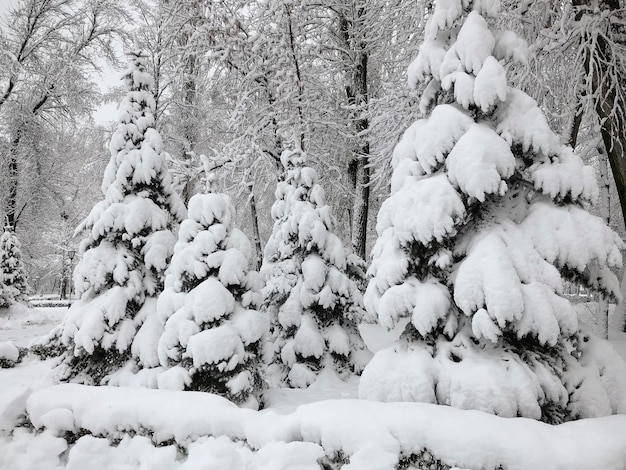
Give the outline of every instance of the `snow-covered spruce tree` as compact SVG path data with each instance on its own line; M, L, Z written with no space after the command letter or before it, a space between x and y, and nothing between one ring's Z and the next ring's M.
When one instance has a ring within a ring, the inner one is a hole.
M144 366L158 365L157 344L160 333L156 310L156 299L162 288L165 269L172 254L175 238L170 228L185 217L185 207L173 190L165 161L161 138L154 126L154 100L150 91L152 78L146 71L146 56L139 52L130 52L129 66L123 77L127 93L119 108L119 122L110 142L111 158L106 169L102 185L104 199L95 205L76 232L87 230L88 234L81 244L82 256L74 272L75 289L80 300L73 304L60 326L51 334L66 348L60 368L60 379L101 383L104 378L133 356Z
M493 32L485 19L499 15L498 0L451 0L436 2L426 27L425 40L409 70L409 83L428 82L420 103L425 117L410 126L394 150L391 194L379 211L377 225L378 239L372 253L371 278L364 299L367 310L388 328L403 320L408 322L397 344L376 354L363 373L358 394L363 398L391 401L420 401L480 410L507 417L522 416L552 422L626 411L626 392L623 363L609 345L580 331L574 307L561 295L564 279L574 279L611 296L619 296L618 281L610 269L621 266L620 239L602 221L585 210L598 194L594 173L569 147L561 145L534 100L508 84L504 64L512 60L524 61L526 44L510 32Z
M238 404L258 409L265 382L261 373L261 340L269 328L268 317L257 310L261 301L261 279L258 273L250 270L250 263L253 255L251 245L245 234L233 226L235 210L229 197L223 193L194 194L189 203L189 216L180 226L179 237L165 281L165 289L158 299L157 309L160 321L166 326L157 346L161 365L168 369L158 379L159 388L205 391L221 395Z
M26 272L22 260L21 245L12 227L7 224L0 238L0 307L6 307L12 301L23 303L28 303L28 289Z
M330 369L344 379L355 373L360 373L370 356L357 328L364 319L365 312L362 306L362 294L348 272L358 272L359 266L345 248L341 240L333 232L333 221L329 206L325 204L324 191L317 182L317 174L313 168L305 166L306 156L300 151L285 151L280 158L286 172L284 181L279 182L272 211L274 222L273 232L266 246L261 272L266 282L263 293L264 307L270 318L270 338L265 355L272 384L304 388L311 384L322 370Z
M12 302L12 290L8 289L5 285L0 282L0 308L6 308L10 306Z

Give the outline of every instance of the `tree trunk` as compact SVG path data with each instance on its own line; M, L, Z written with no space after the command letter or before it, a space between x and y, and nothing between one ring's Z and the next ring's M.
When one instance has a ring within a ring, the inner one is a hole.
M7 181L8 191L5 209L6 219L6 224L14 230L15 230L17 223L17 205L18 183L19 177L18 156L19 148L22 137L22 132L21 128L18 128L9 148L7 157L8 159L8 168Z
M602 218L608 225L610 221L610 179L609 171L606 159L600 147L599 158L600 196L600 213ZM598 302L599 332L604 339L608 339L608 330L609 302L605 295L600 292Z
M24 204L18 213L17 208L17 200L19 177L19 156L20 146L28 125L34 120L48 100L54 90L54 84L50 84L43 95L33 106L30 110L30 114L27 113L21 116L21 120L17 124L15 135L9 147L7 159L8 159L8 192L5 210L7 224L14 230L18 222L20 214L24 209Z
M611 118L606 111L606 106L599 104L596 109L601 122L601 133L606 149L612 172L617 189L623 220L626 225L626 158L623 153L626 146L626 136L624 133L624 122L620 119L613 123Z
M253 240L256 254L254 262L254 266L257 271L259 271L261 267L263 256L263 252L260 233L258 221L258 215L254 191L254 184L251 179L247 182L247 186L250 192L250 205L253 234ZM252 175L248 175L249 178Z
M296 107L298 115L298 126L296 138L300 149L306 152L305 143L305 135L304 131L305 127L305 121L302 103L304 92L302 77L299 61L296 52L296 39L294 34L291 14L292 6L285 3L282 3L287 16L288 24L288 35L290 52L296 78L297 92Z
M370 179L369 161L370 149L368 138L369 120L366 114L369 102L368 79L368 58L367 45L363 36L366 11L363 5L356 10L356 16L352 23L344 16L339 18L341 34L347 48L351 48L355 58L352 70L346 70L346 73L350 73L350 81L346 91L349 106L354 109L354 119L356 146L353 159L350 163L348 171L353 184L355 193L353 203L351 226L351 241L355 253L362 258L366 259L367 227L369 207Z
M623 153L626 148L625 104L621 98L621 94L616 93L615 87L622 83L610 83L606 80L608 64L614 59L610 56L610 49L605 35L598 34L595 48L586 51L584 62L584 67L586 78L591 85L595 110L600 123L600 131L607 157L599 154L600 190L600 201L602 217L608 224L610 220L610 203L609 180L607 158L615 181L620 202L623 221L626 225L626 158ZM604 295L600 294L598 305L598 321L599 333L608 340L608 326L609 304ZM584 14L591 14L593 4L590 0L573 0L573 6L588 8L588 12L580 11L577 15L577 20L581 20ZM576 137L582 116L582 110L578 109L573 122L571 141L575 146ZM601 0L599 7L613 11L619 9L619 0ZM623 310L624 300L619 307ZM626 332L626 323L624 327Z
M608 324L609 314L609 303L604 295L600 293L598 295L597 320L597 334L604 339L608 340L609 328Z
M621 289L620 287L622 298L616 307L614 314L618 323L622 325L622 330L626 332L626 268L622 274Z
M620 201L622 216L626 225L626 158L623 153L626 148L626 129L625 116L626 104L616 92L615 87L621 85L616 83L608 83L605 79L608 65L614 60L610 55L611 50L604 35L598 34L596 46L593 50L587 51L584 67L587 78L590 82L595 99L595 109L601 125L601 133ZM600 7L612 11L619 8L619 0L604 0L600 2ZM573 6L585 7L591 10L592 6L590 0L573 0ZM578 16L585 14L581 11Z
M366 258L367 225L368 218L370 183L369 156L369 143L368 138L365 134L369 128L369 120L363 115L367 110L369 98L367 82L368 56L365 42L360 42L359 47L359 59L354 74L354 82L356 86L356 109L361 112L362 116L357 119L356 126L358 139L363 139L357 154L355 195L353 217L352 245L357 255L364 259ZM361 8L359 12L360 20L363 16L364 12Z
M363 259L366 259L367 224L368 220L370 184L369 153L369 146L367 143L362 147L363 153L358 156L356 162L356 180L352 219L352 245L355 253Z
M610 222L610 208L611 204L610 195L610 176L606 158L602 149L599 149L598 163L600 186L600 196L599 201L600 215L607 224L607 226Z

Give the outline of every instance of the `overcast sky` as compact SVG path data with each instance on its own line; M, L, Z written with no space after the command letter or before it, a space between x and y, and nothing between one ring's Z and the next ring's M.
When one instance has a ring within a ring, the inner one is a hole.
M0 0L0 16L1 18L5 18L11 5L15 5L15 0Z

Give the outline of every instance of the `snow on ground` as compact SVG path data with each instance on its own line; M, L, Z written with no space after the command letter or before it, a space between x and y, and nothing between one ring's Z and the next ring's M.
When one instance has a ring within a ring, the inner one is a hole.
M355 399L359 379L345 383L332 373L324 374L307 390L274 389L270 391L265 410L258 412L237 407L223 398L205 393L107 387L92 387L70 384L52 386L49 374L53 362L28 357L14 368L0 370L0 468L13 469L181 469L185 470L206 469L318 469L323 464L330 468L385 470L397 468L398 463L407 464L414 455L431 462L441 461L448 465L432 468L495 469L500 465L507 470L544 468L570 470L608 469L623 470L626 465L626 415L584 420L553 426L523 418L506 419L483 413L421 403L382 403ZM25 311L11 316L0 314L0 342L11 340L22 346L54 326L65 313L65 307ZM362 325L361 331L371 350L385 348L400 334L401 326L388 333L376 325ZM618 333L617 319L612 319L612 342L626 358L626 333ZM25 414L38 432L19 427L9 432Z
M47 334L53 326L60 322L68 309L65 307L46 307L31 309L26 308L20 304L16 304L9 309L0 309L0 342L11 341L17 346L25 347L34 338Z
M34 390L53 385L51 371L53 360L42 361L35 357L28 356L17 366L10 368L0 368L0 433L12 427L11 420L19 416L19 407L24 405L27 396ZM8 309L0 309L0 345L14 345L20 347L26 347L34 339L48 333L63 317L68 308L61 307L29 309L19 304L15 305Z
M330 371L322 371L319 378L306 389L271 389L267 394L266 398L267 400L266 407L278 413L285 414L291 413L300 405L326 400L337 399L356 399L358 394L358 378L351 379L347 382L342 381L337 375Z

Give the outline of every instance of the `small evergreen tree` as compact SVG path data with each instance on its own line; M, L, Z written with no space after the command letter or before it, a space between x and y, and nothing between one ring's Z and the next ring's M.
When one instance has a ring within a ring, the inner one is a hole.
M10 306L12 301L11 291L7 288L4 284L0 283L0 308L5 308Z
M408 322L398 344L377 354L363 373L359 393L362 398L432 402L508 416L524 416L551 422L626 411L626 390L623 365L610 346L580 331L575 309L563 295L563 279L573 279L612 296L619 296L618 281L610 269L621 266L621 240L599 219L585 210L599 194L593 171L569 147L561 145L533 98L508 85L503 62L524 60L527 45L512 32L493 32L484 17L498 17L498 0L435 2L417 58L409 68L409 83L427 82L420 105L426 116L410 126L394 150L391 194L378 213L376 242L365 299L366 308L389 328L404 318Z
M127 94L119 109L119 122L110 144L111 158L105 172L102 187L104 199L95 205L76 232L87 230L88 234L81 244L82 257L74 271L74 281L79 301L72 305L61 325L51 334L66 347L61 367L61 379L83 380L97 384L133 356L144 366L158 365L156 346L160 334L156 317L156 298L162 289L165 268L171 256L175 239L171 231L172 225L185 217L185 208L173 190L165 161L160 135L154 126L154 100L150 91L152 79L146 69L146 56L139 52L130 52L129 67L123 76Z
M274 223L273 232L266 246L262 274L267 283L264 289L264 309L269 313L271 325L271 338L266 357L273 382L303 388L311 384L324 368L332 369L345 379L351 374L360 372L370 357L356 326L364 320L365 313L362 306L362 295L353 279L347 273L358 273L360 267L354 256L347 253L342 242L333 232L334 223L322 189L317 183L317 175L314 169L305 166L306 157L301 151L287 151L280 157L286 172L285 181L279 182L276 192L277 199L272 208Z
M180 226L179 237L165 282L165 289L159 298L157 306L160 321L165 325L158 348L161 365L168 370L159 377L159 388L205 391L221 395L238 404L258 409L265 383L261 373L261 340L269 328L268 318L257 310L261 300L261 280L258 273L250 270L252 248L245 234L233 226L235 210L227 194L194 194L189 203L189 216Z
M7 224L0 238L0 307L6 307L13 301L28 304L28 289L26 272L22 260L21 245L12 227Z

